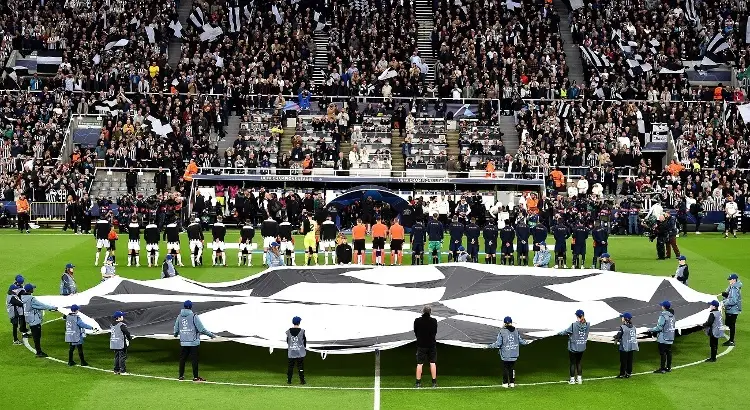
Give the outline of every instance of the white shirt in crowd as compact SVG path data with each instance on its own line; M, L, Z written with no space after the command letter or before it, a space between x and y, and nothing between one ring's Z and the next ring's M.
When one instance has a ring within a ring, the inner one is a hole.
M727 201L725 204L725 212L727 217L732 218L737 216L739 211L737 204L733 201Z
M569 186L567 189L568 197L578 196L578 189L574 186Z
M587 180L582 178L580 179L579 179L576 185L578 190L578 194L580 195L584 195L588 192L589 184Z

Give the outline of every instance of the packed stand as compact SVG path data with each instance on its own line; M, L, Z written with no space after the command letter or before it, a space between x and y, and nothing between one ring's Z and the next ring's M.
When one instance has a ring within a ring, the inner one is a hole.
M284 135L279 116L259 113L243 116L240 126L239 134L231 147L227 148L224 154L226 168L247 168L249 173L257 173L256 169L261 168L260 173L268 173L271 168L280 167L279 163L280 159L278 155L280 140Z

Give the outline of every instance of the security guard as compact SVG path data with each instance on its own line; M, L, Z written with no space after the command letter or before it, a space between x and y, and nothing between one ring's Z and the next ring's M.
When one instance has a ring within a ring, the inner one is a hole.
M24 292L21 296L21 300L23 303L24 314L26 322L30 329L35 347L36 357L47 357L48 355L42 351L40 343L41 343L42 330L41 328L43 313L44 310L53 311L57 311L57 307L42 303L33 296L34 289L37 287L29 283L24 286Z
M179 365L179 380L184 380L185 362L189 356L192 362L193 382L199 382L206 381L198 375L198 348L200 344L200 334L204 334L212 339L216 337L213 333L205 329L199 317L192 312L193 303L188 300L184 302L184 307L176 319L174 326L174 336L180 338L181 350Z
M574 224L572 235L573 237L572 242L573 264L574 268L582 269L585 264L585 259L587 243L586 242L589 236L589 230L580 219Z
M601 258L603 254L608 253L608 238L609 232L607 228L605 223L600 221L598 225L593 229L592 233L592 237L594 244L594 255L592 260L592 264L591 268L595 270L597 266L597 262L601 262Z
M467 246L466 249L469 257L469 261L474 263L478 263L479 244L480 228L476 223L476 218L471 216L469 224L466 225L465 230Z
M306 341L305 330L300 327L301 317L295 316L292 321L293 325L291 328L286 331L286 338L288 350L287 384L292 384L292 379L293 371L296 363L301 385L306 384L304 370L304 359L306 355Z
M637 338L637 331L635 327L632 323L632 314L628 312L624 312L621 316L622 323L619 328L618 333L614 336L615 343L619 343L620 361L620 371L617 377L618 379L625 378L630 378L632 372L634 352L639 350Z
M83 322L78 315L79 306L75 304L70 307L70 313L65 318L66 322L65 327L65 342L70 345L68 356L68 366L75 366L76 364L73 360L73 354L77 347L81 366L89 366L84 357L83 346L85 335L84 329L93 330L93 327Z
M709 303L710 309L709 319L703 324L704 332L709 336L710 356L705 362L717 362L718 342L719 338L725 337L725 334L722 328L723 328L721 312L719 309L720 303L716 300L714 300Z
M664 374L671 371L672 357L672 347L675 337L675 322L674 311L671 307L671 304L667 299L660 304L662 309L656 326L649 331L657 336L658 347L661 360L659 369L655 370L654 373Z
M515 225L516 242L517 264L520 266L528 266L529 244L529 238L531 235L531 231L525 219L521 217Z
M507 219L505 225L500 231L501 255L501 265L514 265L513 249L513 245L515 237L515 230L513 226L512 227Z
M494 265L496 262L496 256L498 236L498 230L496 222L491 218L486 222L488 223L484 227L482 236L483 236L485 243L485 263Z
M584 311L579 309L575 312L576 320L565 330L561 331L558 335L563 336L568 336L568 346L570 365L569 373L570 377L569 384L582 384L582 357L586 349L586 345L589 334L590 325L585 318Z

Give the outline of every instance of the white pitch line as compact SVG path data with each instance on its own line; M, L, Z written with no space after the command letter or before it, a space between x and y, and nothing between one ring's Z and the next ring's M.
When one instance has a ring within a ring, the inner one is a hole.
M205 381L200 384L218 385L238 387L264 388L321 390L374 391L374 410L380 410L380 392L384 390L388 391L407 390L417 390L413 387L380 387L380 362L379 351L376 351L375 380L374 388L368 387L343 387L321 386L298 386L263 384ZM500 388L500 384L493 385L444 386L438 389L460 390ZM130 373L122 377L134 377L179 382L178 378ZM528 383L517 383L516 386L536 386L560 384L567 384L568 380ZM673 370L690 367L704 363L704 359L690 363L674 366ZM76 366L85 369L112 374L114 371L90 366ZM585 379L587 382L616 379L616 376L606 376ZM733 350L735 346L730 346L718 354L717 358L724 356ZM35 353L27 338L23 338L23 343L30 352ZM652 370L643 372L633 373L630 377L653 374ZM49 360L67 365L67 361L51 357L45 357ZM63 319L57 318L45 322L44 324Z
M380 354L380 350L375 350L375 369L374 388L373 386L374 392L374 402L373 406L374 410L380 410L380 405L381 379Z

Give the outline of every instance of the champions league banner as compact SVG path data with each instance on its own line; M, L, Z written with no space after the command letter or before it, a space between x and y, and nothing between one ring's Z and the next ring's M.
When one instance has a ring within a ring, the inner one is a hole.
M620 323L620 313L631 311L642 338L657 322L663 300L670 300L676 316L676 328L682 332L700 327L708 314L706 303L715 297L692 290L672 278L591 270L566 270L455 263L426 266L373 267L359 266L282 267L240 280L222 283L201 283L179 276L167 279L140 281L114 277L86 291L70 296L36 296L43 302L64 308L78 303L83 322L108 330L113 312L123 311L131 333L138 337L173 340L173 327L184 301L189 299L206 328L220 336L217 341L230 341L261 347L286 349L285 332L293 316L300 316L304 320L309 350L334 354L353 354L394 348L414 341L413 322L420 314L423 306L429 304L438 323L437 341L444 344L480 349L494 341L505 316L512 316L520 334L532 340L553 336L570 325L576 310L583 309L591 326L590 341L611 341Z

